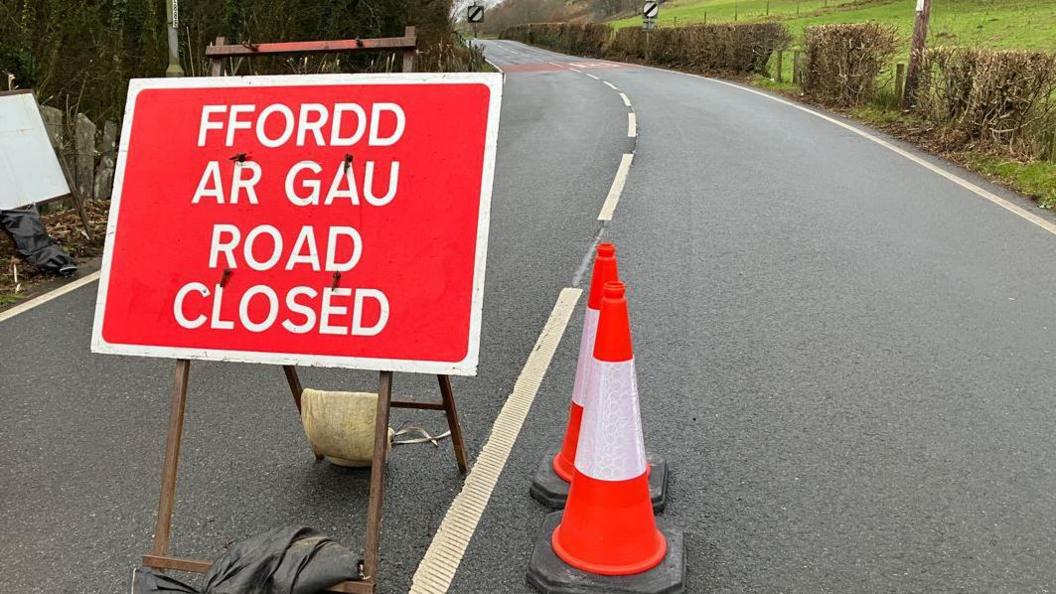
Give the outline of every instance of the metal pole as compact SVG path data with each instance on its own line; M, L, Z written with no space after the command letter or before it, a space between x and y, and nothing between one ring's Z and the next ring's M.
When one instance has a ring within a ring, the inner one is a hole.
M181 77L185 74L180 62L179 53L178 30L178 0L166 0L167 16L167 33L169 56L169 63L166 73L166 77Z
M906 108L911 107L915 104L920 76L920 70L926 48L926 41L929 25L932 0L918 0L917 4L916 19L908 68L906 77L903 103Z

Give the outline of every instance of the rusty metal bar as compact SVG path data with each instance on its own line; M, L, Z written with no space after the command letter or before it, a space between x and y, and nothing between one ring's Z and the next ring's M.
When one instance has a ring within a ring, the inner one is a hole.
M212 566L212 562L208 561L196 560L174 557L166 555L147 554L143 556L143 564L149 567L162 570L171 570L195 573L207 573Z
M463 474L467 473L468 467L467 458L460 423L457 414L450 377L446 375L437 375L443 400L444 408L451 433L451 437L459 470Z
M364 568L365 580L375 581L378 574L380 537L383 510L385 467L388 445L389 414L392 391L393 371L381 371L379 380L374 451L371 470L369 502L368 502Z
M152 553L159 556L166 555L169 546L177 476L185 413L190 361L185 359L178 359L175 368L175 376L169 412L169 423L165 455L163 466Z
M302 399L303 389L295 366L287 365L282 368L283 369L295 403L298 413L300 413L302 408L301 401Z
M389 405L393 408L419 409L434 410L446 410L445 404L442 402L423 402L404 400L392 400Z
M211 59L237 57L276 56L308 54L344 53L349 52L374 51L415 48L417 41L412 29L412 36L386 38L314 41L229 45L217 43L206 48L206 57Z
M357 594L374 594L375 590L375 583L371 581L347 581L327 589L326 592L333 592Z
M212 566L212 562L182 558L165 555L155 555L149 554L143 556L143 564L154 569L179 571L203 574L207 573ZM374 582L364 581L347 581L325 590L329 592L360 594L373 594L375 587Z

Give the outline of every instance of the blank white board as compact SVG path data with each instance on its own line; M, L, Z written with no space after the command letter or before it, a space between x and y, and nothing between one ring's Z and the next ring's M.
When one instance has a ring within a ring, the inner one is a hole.
M33 93L24 92L0 93L0 209L5 210L64 196L71 192L52 145Z

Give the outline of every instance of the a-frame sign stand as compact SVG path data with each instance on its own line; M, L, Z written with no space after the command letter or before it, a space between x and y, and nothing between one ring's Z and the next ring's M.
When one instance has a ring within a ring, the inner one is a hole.
M365 539L365 552L358 580L345 582L329 589L333 592L372 594L378 582L379 552L390 407L444 411L447 419L459 470L464 474L468 468L462 433L456 410L450 376L437 375L441 396L441 401L392 400L393 371L380 371L375 432ZM190 360L177 359L175 369L175 376L170 406L168 431L152 552L143 557L143 564L156 569L205 573L211 568L211 562L177 557L169 554L172 519L189 379ZM401 51L403 71L412 71L416 44L415 28L407 27L404 37L310 42L270 43L255 45L227 45L222 37L207 49L206 56L212 61L212 75L223 75L224 59L276 55L306 55L366 51ZM301 408L302 386L295 366L286 365L283 369L298 412Z

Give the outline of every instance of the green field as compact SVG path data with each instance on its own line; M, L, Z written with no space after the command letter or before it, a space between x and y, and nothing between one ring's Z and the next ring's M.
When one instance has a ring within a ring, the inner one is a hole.
M773 19L784 21L798 41L805 26L822 24L874 21L893 25L900 31L907 46L912 32L915 2L910 0L670 0L662 5L658 26L674 26L706 22L753 21ZM994 48L1056 50L1056 0L933 0L931 27L931 45L977 45ZM641 25L640 15L612 22L615 28Z

